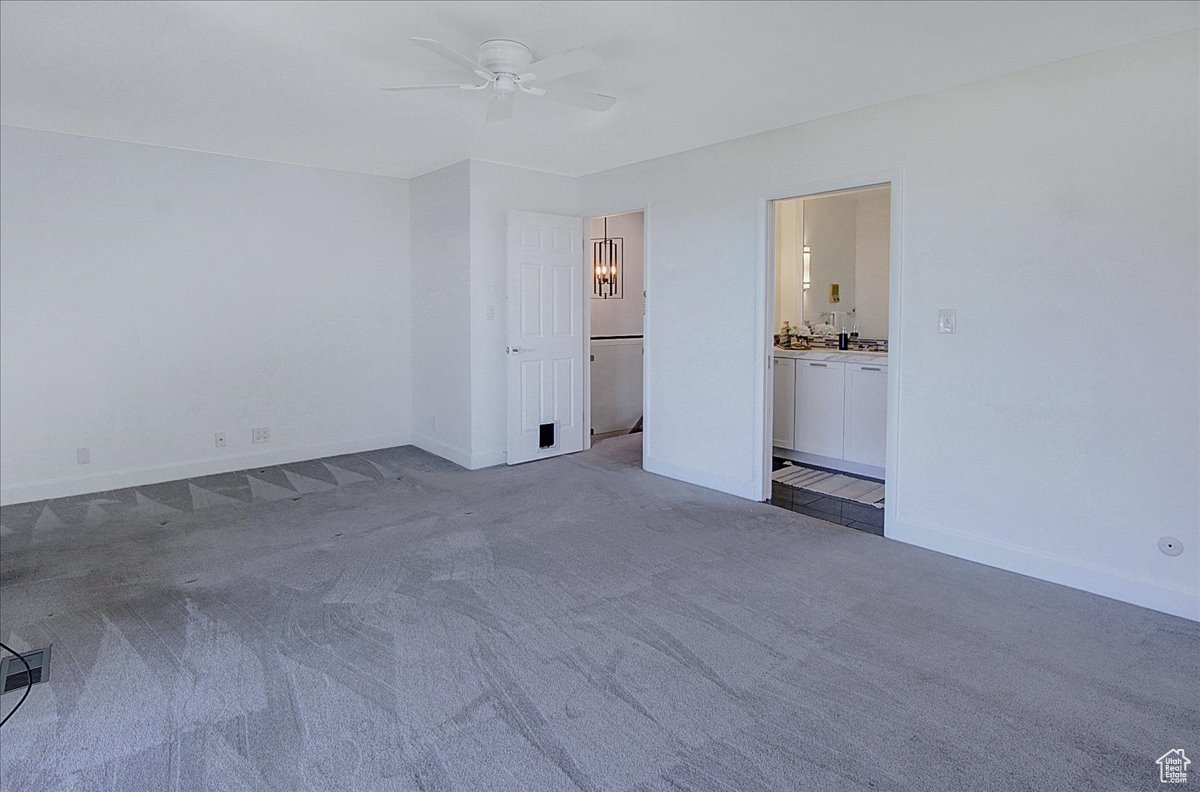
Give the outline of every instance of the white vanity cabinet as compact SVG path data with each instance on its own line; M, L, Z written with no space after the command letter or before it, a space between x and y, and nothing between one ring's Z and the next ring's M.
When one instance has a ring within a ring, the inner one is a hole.
M886 443L887 379L887 366L860 364L845 364L845 374L844 459L854 462L884 468Z
M845 365L841 363L798 359L796 363L796 393L794 415L794 450L834 458L843 458Z
M773 429L773 444L778 447L792 448L794 444L796 376L796 360L782 357L775 357L773 361L774 384Z
M886 356L859 356L815 351L774 356L773 444L777 454L799 461L881 478L884 474L886 443L887 387Z

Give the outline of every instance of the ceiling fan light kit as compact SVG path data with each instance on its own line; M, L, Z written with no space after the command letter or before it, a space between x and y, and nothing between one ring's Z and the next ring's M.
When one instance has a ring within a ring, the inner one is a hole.
M476 58L472 59L433 39L413 37L412 41L450 61L463 70L469 71L484 82L406 86L381 89L390 92L453 88L472 91L492 90L486 117L487 122L503 120L512 116L512 98L517 93L542 97L555 102L598 112L605 112L615 104L616 99L602 94L558 88L545 89L540 85L595 67L600 60L583 46L534 62L531 50L521 42L507 39L490 39L479 44Z

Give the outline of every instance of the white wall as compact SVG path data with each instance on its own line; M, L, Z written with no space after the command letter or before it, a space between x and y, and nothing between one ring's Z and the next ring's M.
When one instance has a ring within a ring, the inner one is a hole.
M756 499L761 496L766 313L771 305L762 290L767 198L804 194L855 177L868 184L889 173L899 175L902 315L892 314L890 338L899 367L897 458L888 473L895 494L888 504L888 534L895 538L1194 618L1200 617L1200 512L1196 483L1200 478L1200 361L1196 318L1200 311L1198 137L1200 90L1195 32L1132 45L582 178L583 212L594 215L628 206L647 206L647 386L645 468ZM938 335L937 311L944 306L958 309L959 333ZM1181 538L1187 550L1175 559L1159 553L1155 541L1166 533Z
M413 444L464 466L471 466L471 353L470 164L464 161L411 180L411 223L412 293L417 296L412 305L413 369Z
M641 335L643 330L644 246L643 242L644 226L644 214L638 211L608 217L608 235L623 238L623 297L619 299L607 299L593 298L590 302L590 312L591 336ZM601 239L604 234L604 218L591 218L590 223L590 239ZM589 263L591 254L589 246L587 253ZM590 279L590 270L586 273Z
M848 194L803 200L803 233L810 247L810 264L811 288L803 294L803 319L814 324L822 321L822 314L837 312L848 314L856 305L856 292L857 196ZM830 303L830 286L835 283L839 285L839 303Z
M411 403L408 244L408 185L404 181L6 127L0 130L0 401L0 497L5 504L410 442ZM270 426L271 444L251 445L251 427ZM77 447L91 448L91 464L77 465ZM217 431L227 432L227 448L213 447Z
M775 281L773 335L780 332L785 321L792 326L799 326L803 323L806 294L803 289L803 261L802 257L804 214L804 200L796 199L775 202L774 255Z
M506 362L507 215L510 209L576 215L576 179L473 160L461 162L412 180L413 292L421 297L414 302L414 444L472 469L504 463L507 451Z
M643 368L642 338L623 338L619 339L595 339L590 342L591 362L591 429L595 435L631 430L642 416Z
M855 306L860 337L874 339L887 338L889 323L889 266L891 231L890 226L890 190L877 190L857 193L856 210Z
M507 214L510 209L578 216L576 179L568 177L472 160L470 165L470 231L471 421L471 467L476 468L503 463L507 454L506 343ZM487 318L491 307L493 319Z

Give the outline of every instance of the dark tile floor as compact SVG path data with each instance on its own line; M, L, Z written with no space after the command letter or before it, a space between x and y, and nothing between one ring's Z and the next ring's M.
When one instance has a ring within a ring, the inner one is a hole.
M770 503L776 506L840 525L883 537L884 510L852 501L794 487L773 481ZM776 458L772 468L777 470L784 465L784 461ZM869 480L865 477L854 477Z

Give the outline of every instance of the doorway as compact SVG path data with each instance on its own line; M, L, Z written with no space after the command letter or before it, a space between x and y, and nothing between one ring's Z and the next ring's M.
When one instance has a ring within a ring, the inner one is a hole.
M587 376L585 380L585 406L590 443L594 444L626 437L625 444L640 446L644 410L645 248L645 214L642 210L585 218L585 263L587 303L585 320L588 331Z
M898 238L892 181L805 192L768 202L767 221L767 313L770 318L768 378L765 411L767 426L764 495L775 505L869 533L884 535L889 498L896 488L889 486L889 460L894 459L896 392L893 328L898 328Z

